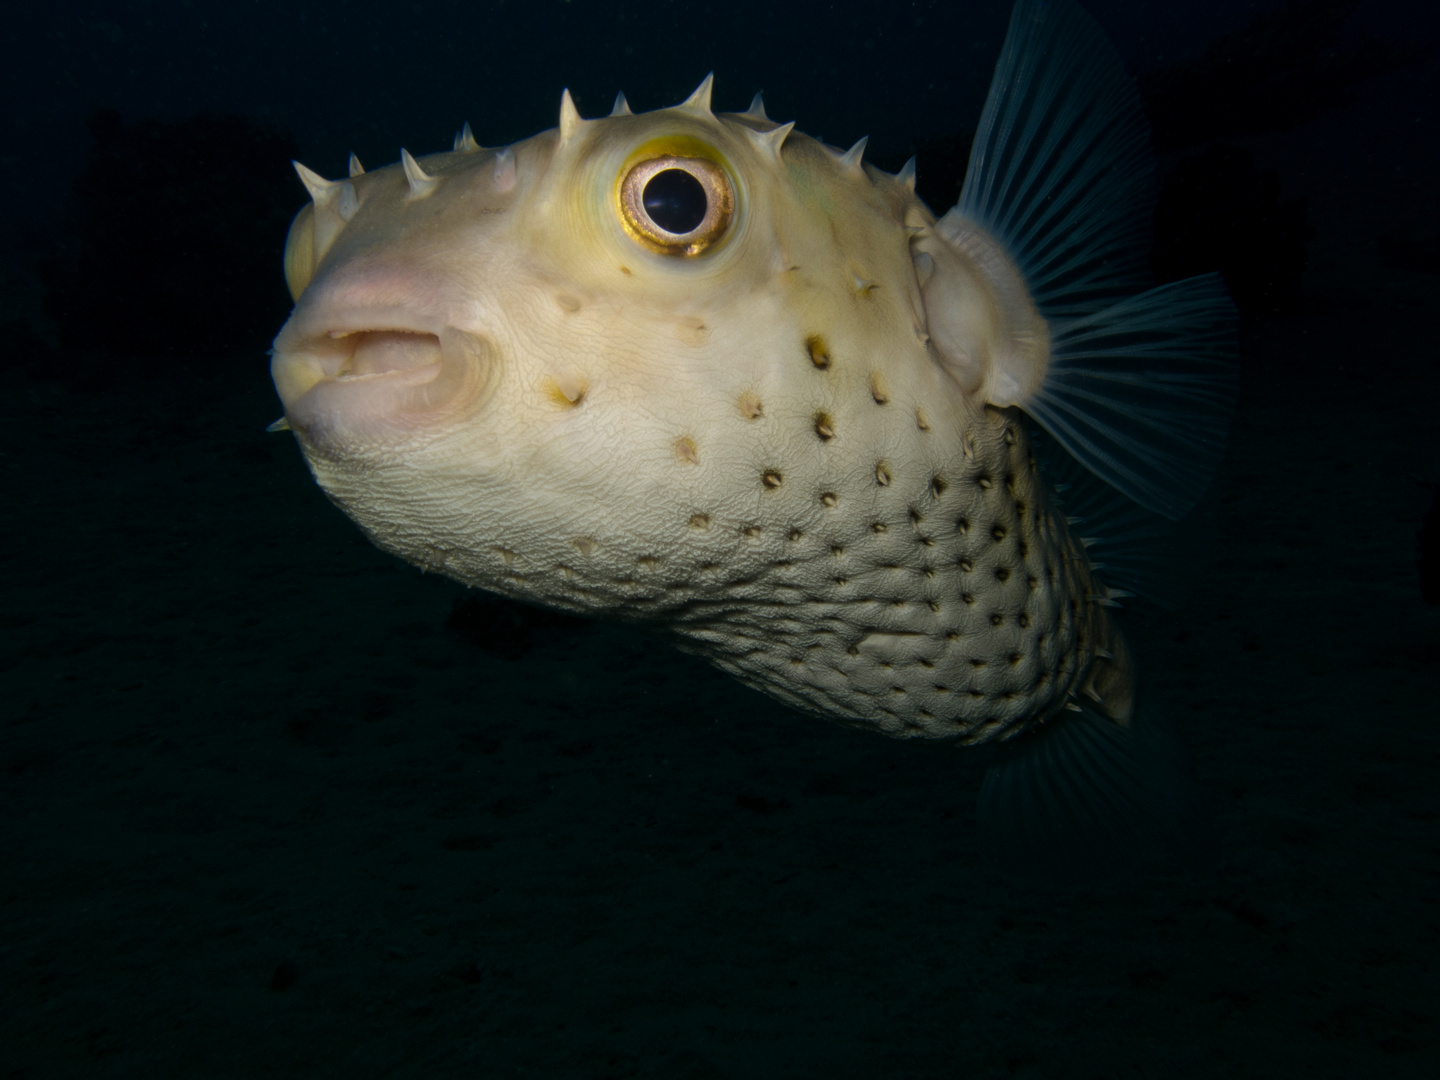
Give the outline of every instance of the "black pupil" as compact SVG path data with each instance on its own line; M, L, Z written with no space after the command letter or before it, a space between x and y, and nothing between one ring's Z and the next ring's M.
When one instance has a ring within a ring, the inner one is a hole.
M704 186L690 173L681 169L672 168L659 172L646 183L643 193L643 205L651 220L663 230L677 235L690 233L702 224L707 212L707 198Z

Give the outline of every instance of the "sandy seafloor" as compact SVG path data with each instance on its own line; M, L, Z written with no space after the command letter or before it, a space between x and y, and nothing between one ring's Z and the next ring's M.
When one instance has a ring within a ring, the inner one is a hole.
M263 432L278 410L259 355L207 354L178 382L117 377L98 395L49 379L9 383L0 399L3 600L0 753L0 1077L1009 1077L1433 1077L1440 1066L1439 923L1440 610L1420 600L1414 543L1440 460L1431 276L1346 268L1349 251L1320 216L1308 312L1247 323L1240 409L1216 502L1215 542L1182 609L1128 602L1122 621L1143 667L1143 705L1177 720L1225 840L1213 866L1155 873L1092 893L1050 894L1010 885L980 860L972 833L983 755L849 731L794 714L640 633L604 626L544 632L515 660L484 651L444 628L462 588L376 552L311 483L290 436Z

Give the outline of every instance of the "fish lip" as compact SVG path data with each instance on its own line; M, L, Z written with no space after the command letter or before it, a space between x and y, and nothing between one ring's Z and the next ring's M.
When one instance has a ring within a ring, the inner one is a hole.
M493 354L493 345L472 331L461 330L440 317L397 304L353 307L321 306L299 309L276 337L270 369L289 424L302 436L315 443L390 442L473 404L478 388L486 382L481 360ZM354 370L361 355L371 370Z
M442 318L430 316L401 305L301 308L287 322L275 340L271 355L313 365L316 375L329 378L339 375L343 352L333 347L333 343L369 333L394 333L439 336L446 324Z

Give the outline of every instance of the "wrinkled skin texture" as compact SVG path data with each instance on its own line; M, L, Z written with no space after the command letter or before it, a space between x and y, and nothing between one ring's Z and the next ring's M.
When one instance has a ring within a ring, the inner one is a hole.
M399 164L333 185L296 219L286 260L298 307L276 341L274 373L289 422L320 485L380 547L425 568L522 600L651 625L743 681L796 707L893 734L979 741L1012 736L1085 692L1119 722L1129 718L1130 666L1086 557L1038 475L1014 396L1044 373L1045 329L999 254L980 235L949 241L906 183L752 114L712 116L706 84L684 107L589 121L562 112L562 126L501 152L474 149L424 158L418 185ZM694 256L652 251L628 228L616 193L629 166L661 151L701 157L718 165L733 190L734 213L713 246ZM942 322L965 349L938 358L931 330Z

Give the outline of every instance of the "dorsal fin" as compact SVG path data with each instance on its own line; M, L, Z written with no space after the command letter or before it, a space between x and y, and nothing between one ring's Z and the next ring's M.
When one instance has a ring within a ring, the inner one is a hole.
M1046 317L1089 314L1115 299L1146 288L1153 195L1153 167L1148 128L1139 96L1118 55L1089 15L1065 0L1018 0L974 141L957 211L1002 241L1024 276L1038 306Z

